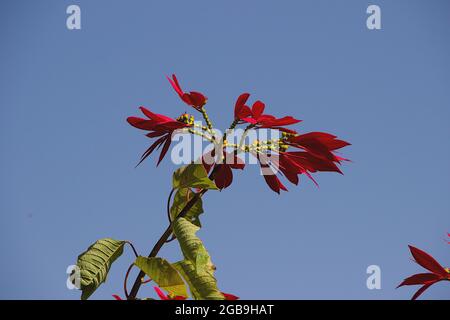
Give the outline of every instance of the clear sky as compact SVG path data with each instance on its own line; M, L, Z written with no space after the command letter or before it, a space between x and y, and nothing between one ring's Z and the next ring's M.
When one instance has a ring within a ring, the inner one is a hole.
M266 103L267 111L278 116L291 115L304 120L297 128L302 132L329 131L354 144L342 151L354 162L343 165L344 174L316 174L320 189L306 179L280 196L269 190L254 165L235 177L232 187L222 192L209 192L204 199L203 229L199 233L218 268L216 273L220 289L247 299L409 299L416 288L394 289L403 278L423 270L410 260L409 243L429 252L444 265L450 265L449 245L443 240L450 229L450 42L450 2L444 0L352 1L236 1L198 1L52 0L28 1L0 1L0 197L1 298L78 299L80 293L66 289L66 269L89 244L102 237L131 240L142 254L147 254L166 226L165 203L175 166L167 159L156 169L154 156L137 169L133 168L150 141L125 122L126 116L137 115L140 104L173 117L189 110L175 94L164 76L176 72L185 88L204 92L209 98L208 110L219 129L231 123L235 98L245 90ZM124 274L133 256L129 248L112 268L107 282L91 298L110 299L113 293L121 294ZM383 29L371 31L366 28L366 9L370 3L381 6ZM66 29L66 7L72 3L81 6L82 30ZM381 290L366 289L366 267L373 264L381 266ZM441 282L425 292L424 298L450 298L450 284ZM161 255L175 262L181 255L175 241L163 248ZM141 296L154 296L150 286L141 289Z

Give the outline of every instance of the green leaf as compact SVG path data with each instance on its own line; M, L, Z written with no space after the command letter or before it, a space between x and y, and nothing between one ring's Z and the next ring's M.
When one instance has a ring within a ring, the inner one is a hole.
M192 297L197 300L224 300L224 297L217 287L216 280L212 274L208 273L198 273L195 267L191 262L187 260L183 260L178 262L173 265L179 272L183 277L187 283L189 287Z
M196 254L195 263L195 267L197 271L197 273L201 274L205 273L209 273L212 275L216 268L212 262L208 252L207 252L206 248L202 245L198 247Z
M88 299L92 294L102 283L106 281L107 275L112 264L116 259L122 255L125 242L108 238L97 240L94 244L93 244L84 252L78 256L77 265L80 271L80 284L82 292L81 299L84 300Z
M139 268L153 280L157 283L160 288L166 290L170 295L177 296L181 296L188 297L187 290L185 284L183 280L176 269L166 260L162 258L157 257L153 257L149 258L140 256L135 260L135 265Z
M191 293L195 299L215 299L224 300L223 296L217 287L217 283L214 274L215 267L212 263L209 255L201 240L195 235L199 228L183 217L175 219L173 226L173 231L177 238L184 256L185 260L179 262L174 265L189 285Z
M208 178L207 173L205 169L202 164L189 164L191 165L184 166L175 171L173 175L173 188L185 188L189 187L193 188L212 189L218 189L214 182Z
M195 264L197 255L199 248L203 246L202 242L196 235L196 233L200 228L196 226L183 217L181 217L174 221L173 231L177 238L183 254L185 258Z
M171 218L173 221L182 210L190 199L194 196L194 192L189 188L182 188L177 191L174 198L170 212ZM185 218L192 222L195 226L196 225L201 228L201 224L198 216L204 212L203 209L202 199L199 198L185 216Z

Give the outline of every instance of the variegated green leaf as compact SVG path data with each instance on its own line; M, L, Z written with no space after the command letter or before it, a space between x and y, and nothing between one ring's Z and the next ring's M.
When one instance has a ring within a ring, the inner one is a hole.
M166 290L170 295L175 296L181 296L188 297L187 290L185 284L183 280L180 276L177 270L166 260L162 258L157 257L153 257L149 258L140 256L135 260L135 265L139 268L153 280L157 283L160 288Z
M111 265L118 257L122 255L125 241L120 241L108 238L104 238L97 241L84 252L78 256L77 265L80 272L80 284L82 292L81 299L84 300L88 299L97 288L104 282L105 282Z
M186 219L182 217L174 220L173 231L177 238L184 256L185 260L178 262L174 266L182 275L188 284L192 294L195 299L214 299L223 300L224 298L218 288L214 274L215 267L212 263L209 255L201 240L195 235L199 228Z
M194 196L194 192L189 188L180 188L176 193L174 197L172 205L170 209L171 219L174 220L175 218L182 210L188 202ZM203 207L202 200L203 199L199 198L185 216L186 220L187 219L197 226L202 227L198 216L203 213Z
M212 273L204 272L198 273L196 268L194 264L187 260L182 260L172 265L179 271L179 272L188 285L191 293L192 297L197 300L224 300L224 297L217 287L216 279L214 277Z
M208 178L207 173L203 165L199 164L189 164L191 165L184 166L180 168L173 173L173 188L185 188L189 187L193 188L210 189L218 189L214 182Z

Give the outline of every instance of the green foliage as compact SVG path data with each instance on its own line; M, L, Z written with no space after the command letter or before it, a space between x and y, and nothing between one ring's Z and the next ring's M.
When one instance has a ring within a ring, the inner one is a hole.
M97 240L94 244L93 244L84 252L78 256L77 265L80 271L80 284L82 292L81 299L84 300L88 299L92 294L102 283L106 281L107 275L112 264L116 259L122 255L125 242L108 238Z
M180 276L177 270L166 260L162 258L157 257L153 257L149 258L140 256L135 260L135 265L139 268L153 280L157 283L160 288L166 290L170 295L175 296L181 296L188 297L187 290L184 282Z
M175 220L173 227L174 234L176 235L185 259L173 265L180 273L188 284L192 295L196 299L223 300L224 297L217 287L217 283L214 274L215 267L212 263L209 255L201 240L195 234L200 228L184 218L182 217Z
M180 273L183 277L189 286L190 291L193 298L197 300L224 300L224 297L220 291L218 290L216 280L212 274L204 273L198 273L194 265L190 261L185 260L177 262L173 265Z
M203 165L199 164L189 164L191 165L184 166L175 171L173 175L173 188L178 189L190 187L192 188L211 189L217 190L218 189L214 182L208 178L207 173Z
M183 217L178 217L179 214L196 193L190 188L211 189L218 189L214 182L208 178L206 171L202 164L190 164L175 171L173 175L173 188L177 190L170 211L171 218L173 222L173 231L178 240L185 259L173 265L164 259L156 257L147 258L140 256L135 260L135 265L151 278L161 288L165 290L172 296L188 296L185 280L188 285L192 294L195 299L218 299L223 301L224 297L218 289L214 273L215 268L202 242L195 234L201 226L198 216L203 213L203 205L200 197ZM81 299L88 299L92 294L106 279L111 265L123 252L125 242L106 238L97 241L78 257L77 265L80 271L80 288L82 292Z
M189 188L182 188L177 191L174 198L170 212L171 218L173 221L176 217L182 210L190 199L194 196L194 192ZM199 198L185 216L186 220L187 219L197 226L202 227L198 216L204 212L203 209L202 199Z

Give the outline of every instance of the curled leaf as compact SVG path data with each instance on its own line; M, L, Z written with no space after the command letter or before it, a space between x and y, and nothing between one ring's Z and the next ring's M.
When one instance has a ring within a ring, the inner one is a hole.
M194 192L189 188L182 188L177 191L174 197L172 205L170 211L171 218L173 221L186 205L193 196L194 198ZM202 199L200 197L186 214L184 217L199 227L202 227L198 216L204 212L203 209Z
M219 290L217 286L217 282L214 276L215 267L212 263L209 255L201 240L195 235L199 228L186 219L182 217L174 221L173 230L179 242L183 255L185 259L173 265L180 273L188 284L192 295L196 299L206 299L223 300L224 296Z
M81 299L84 300L88 299L92 294L102 283L106 281L107 275L112 264L116 259L122 255L125 242L108 238L97 240L94 244L93 244L84 252L78 256L77 265L80 272L80 288L82 291Z

